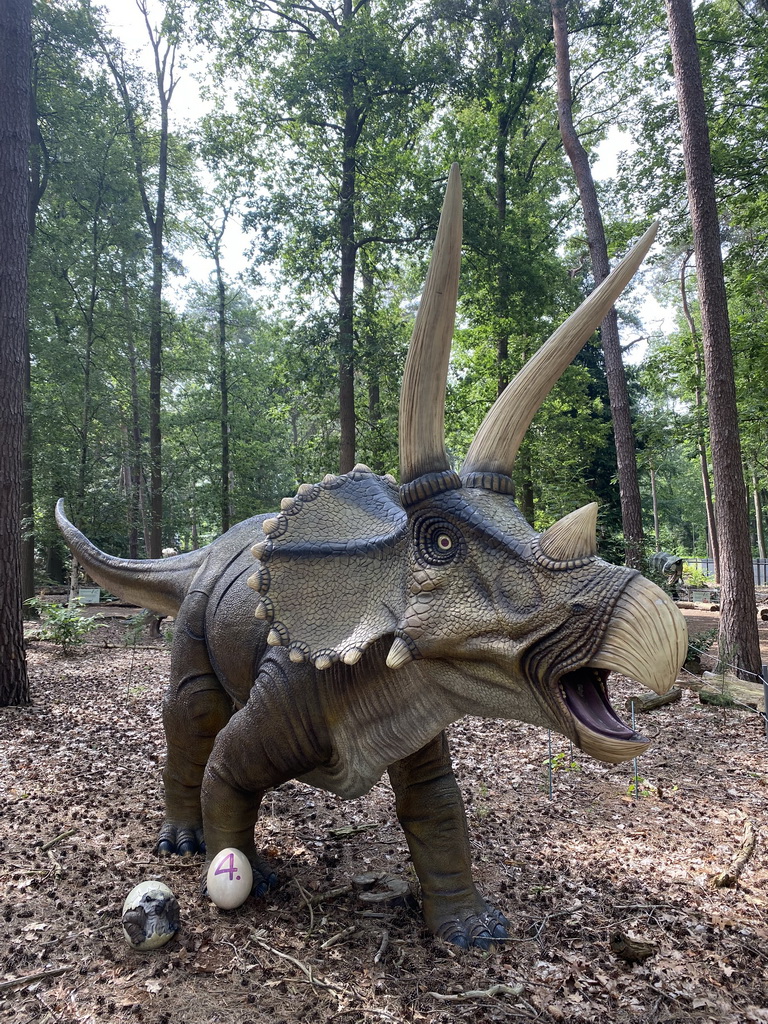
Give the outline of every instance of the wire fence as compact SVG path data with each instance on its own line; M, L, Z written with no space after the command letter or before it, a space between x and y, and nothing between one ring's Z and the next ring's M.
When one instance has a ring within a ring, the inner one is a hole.
M729 703L744 710L758 715L763 718L766 738L768 738L768 666L763 664L761 673L754 673L727 662L721 656L699 648L689 642L689 651L695 652L699 658L700 664L704 664L703 658L709 660L712 667L708 670L723 677L723 687L724 693L727 687L725 679L727 672L731 672L733 676L749 677L757 684L763 686L763 695L764 707L762 711L752 706L736 700L733 695L729 695ZM683 667L681 673L696 679L696 674Z
M714 560L706 558L683 557L683 562L686 569L691 570L698 570L705 576L710 577L714 577L715 571L715 565ZM754 581L756 587L764 587L768 586L768 558L752 559Z

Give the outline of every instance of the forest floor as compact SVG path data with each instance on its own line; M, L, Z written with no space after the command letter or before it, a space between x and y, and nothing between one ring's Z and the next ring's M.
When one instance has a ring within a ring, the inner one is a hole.
M655 741L639 762L637 792L633 765L603 766L552 735L551 796L547 732L516 723L464 719L449 730L457 775L466 800L477 885L510 918L510 938L501 950L463 952L434 940L423 927L416 901L366 903L351 881L362 872L401 876L418 892L388 785L383 781L364 799L348 803L296 783L268 794L258 828L261 844L280 872L281 886L267 898L224 913L198 894L201 860L161 861L152 852L162 813L161 774L164 751L159 707L170 661L166 642L145 637L126 647L127 626L110 622L94 633L78 655L62 658L49 642L29 642L32 706L0 710L0 1020L21 1024L73 1024L144 1021L148 1024L288 1024L524 1021L659 1024L768 1022L768 742L755 712L704 705L689 688L679 701L643 716L638 727ZM125 943L120 923L122 903L132 886L149 877L165 880L181 902L182 925L174 940L158 951L137 953ZM715 888L711 877L734 864L751 829L757 843L734 887ZM688 611L691 634L717 625L717 613ZM622 712L634 685L619 678L612 686L613 703ZM626 961L627 938L651 943L642 962ZM764 661L768 663L768 623L760 623Z

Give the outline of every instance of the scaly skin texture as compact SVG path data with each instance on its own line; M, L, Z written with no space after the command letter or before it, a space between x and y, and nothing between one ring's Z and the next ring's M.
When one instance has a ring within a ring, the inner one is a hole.
M126 561L98 551L67 519L59 502L56 519L71 550L93 578L111 591L161 614L176 614L171 677L163 712L168 751L165 777L166 816L157 845L161 853L186 855L206 846L209 861L222 849L235 846L248 856L254 869L253 893L262 894L276 881L273 870L254 848L254 825L265 790L294 777L348 799L364 794L388 771L421 888L425 920L436 936L458 945L485 948L507 936L507 921L477 891L472 879L466 819L443 730L465 714L515 719L558 730L585 750L609 762L628 760L644 750L648 742L619 720L606 698L608 670L623 671L663 693L672 683L686 651L684 622L667 595L634 572L598 559L594 504L570 514L539 535L526 523L512 500L511 468L521 439L547 392L612 304L652 241L651 229L602 285L539 350L491 409L468 454L463 478L450 470L442 441L443 410L435 399L447 372L461 248L460 177L454 166L404 377L401 401L401 485L362 466L314 484L303 484L276 516L253 518L235 527L204 550L162 560Z

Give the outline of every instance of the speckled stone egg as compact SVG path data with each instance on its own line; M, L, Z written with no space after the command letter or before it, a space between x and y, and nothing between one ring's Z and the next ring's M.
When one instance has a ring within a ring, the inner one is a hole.
M124 935L131 946L138 950L149 950L158 948L170 941L178 930L180 923L180 910L178 901L168 886L159 881L149 880L140 883L132 889L124 901L122 912L122 923Z
M215 855L208 869L206 881L208 894L212 901L221 909L233 909L242 905L250 894L253 880L251 864L243 852L235 848L225 848Z

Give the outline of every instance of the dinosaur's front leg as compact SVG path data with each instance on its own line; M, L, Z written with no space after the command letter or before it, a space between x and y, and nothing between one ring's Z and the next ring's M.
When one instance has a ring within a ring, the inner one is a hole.
M415 869L421 883L423 913L428 927L438 937L462 947L476 946L487 949L497 940L506 938L508 922L502 914L487 904L477 890L472 879L469 840L463 802L453 772L445 733L441 733L425 747L390 766L389 773L395 794L398 818L405 832Z
M268 656L261 665L247 704L235 714L217 738L204 775L202 790L202 807L208 862L222 849L233 846L248 855L254 870L253 892L259 896L277 881L270 864L255 851L254 827L264 791L312 770L328 759L330 744L323 720L311 703L313 668L292 666L283 652Z
M203 774L217 734L228 723L233 711L232 701L225 693L212 669L200 626L202 609L197 607L198 602L188 600L178 617L175 624L170 683L163 703L163 718L167 747L167 758L163 776L164 782L166 817L158 838L157 850L160 855L176 854L187 855L205 849L202 824L201 793Z

